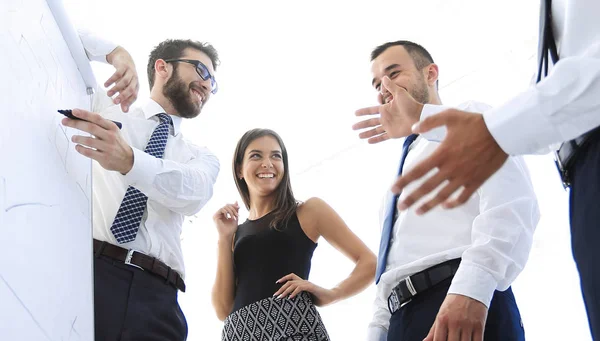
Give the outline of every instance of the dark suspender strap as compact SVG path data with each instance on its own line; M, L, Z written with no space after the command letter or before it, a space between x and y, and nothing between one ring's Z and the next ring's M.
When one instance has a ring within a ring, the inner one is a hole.
M543 0L545 3L545 11L541 12L544 17L540 19L543 20L543 27L539 38L542 46L540 50L541 55L539 61L538 70L538 74L536 82L540 82L543 78L547 76L550 62L549 57L554 65L559 61L559 60L553 28L552 21L551 0Z

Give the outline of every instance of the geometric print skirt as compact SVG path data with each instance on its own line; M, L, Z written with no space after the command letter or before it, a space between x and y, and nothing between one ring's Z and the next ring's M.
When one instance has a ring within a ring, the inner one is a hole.
M331 341L313 302L309 293L302 292L292 299L282 298L283 299L267 298L250 304L230 314L225 320L221 341Z

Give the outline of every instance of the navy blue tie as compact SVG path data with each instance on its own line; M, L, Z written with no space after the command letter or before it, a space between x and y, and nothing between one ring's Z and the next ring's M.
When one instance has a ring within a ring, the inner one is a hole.
M111 231L119 244L130 242L136 239L137 234L147 203L147 196L132 186L129 186L111 227ZM170 116L164 113L156 115L160 121L159 125L155 128L145 149L145 152L157 158L162 158L163 156L172 122Z
M380 278L384 271L387 262L387 258L389 251L390 242L397 208L396 206L399 195L390 194L391 198L390 198L388 207L387 207L381 238L375 279L377 284L379 282ZM404 164L409 151L410 145L414 142L418 135L412 134L405 139L403 146L403 152L399 167L398 175L401 175Z

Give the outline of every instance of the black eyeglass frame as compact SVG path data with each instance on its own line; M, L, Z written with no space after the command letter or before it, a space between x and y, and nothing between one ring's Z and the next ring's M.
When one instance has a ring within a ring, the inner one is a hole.
M218 85L214 75L212 75L208 69L205 64L204 64L198 60L184 59L168 59L163 61L168 63L173 62L183 62L188 63L194 65L197 73L201 78L201 79L206 80L210 79L211 83L211 93L215 95L218 90ZM203 76L202 71L206 72L207 76Z

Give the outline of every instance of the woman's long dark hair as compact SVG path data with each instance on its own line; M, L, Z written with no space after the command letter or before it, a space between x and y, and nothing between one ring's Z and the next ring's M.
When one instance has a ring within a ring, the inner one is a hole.
M282 180L276 189L275 206L272 212L275 215L270 224L272 228L278 229L285 226L291 217L296 211L298 204L293 194L291 186L288 163L288 156L286 148L280 136L275 132L269 129L261 129L257 128L246 132L237 143L233 159L233 176L239 193L247 209L250 210L250 197L248 187L246 181L238 177L244 160L244 154L250 143L259 138L266 136L270 136L276 139L281 148L284 167L284 172Z

